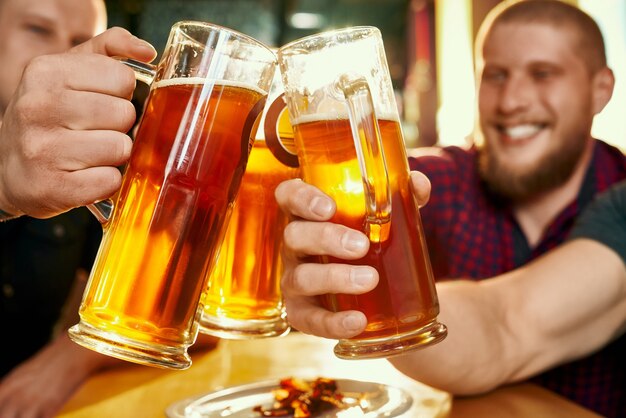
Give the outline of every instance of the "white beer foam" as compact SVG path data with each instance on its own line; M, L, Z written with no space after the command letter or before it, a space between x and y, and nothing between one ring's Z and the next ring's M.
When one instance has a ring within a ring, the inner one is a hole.
M337 112L328 112L305 115L301 116L297 118L293 121L293 125L296 125L305 123L327 121L345 120L349 120L349 115L347 111L341 111ZM384 120L394 122L399 122L399 117L392 112L377 112L376 115L379 120Z
M174 78L161 80L155 83L154 88L158 88L176 85L196 85L213 84L219 86L242 88L256 92L262 95L267 95L267 92L253 85L237 81L218 79L208 79L200 77L189 77L185 78Z

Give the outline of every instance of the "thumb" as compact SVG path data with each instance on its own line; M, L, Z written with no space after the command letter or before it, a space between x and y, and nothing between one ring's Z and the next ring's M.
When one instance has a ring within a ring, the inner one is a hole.
M431 188L430 180L422 173L417 171L410 172L411 183L414 190L417 201L420 207L424 206L428 201L430 196Z
M156 57L157 53L153 46L147 42L138 38L123 28L115 27L107 30L101 34L71 49L70 52L77 53L92 53L104 55L111 57L118 56L135 59L144 62L150 62Z

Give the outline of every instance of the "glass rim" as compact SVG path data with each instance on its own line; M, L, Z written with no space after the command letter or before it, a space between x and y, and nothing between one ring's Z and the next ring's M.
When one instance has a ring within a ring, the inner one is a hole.
M366 35L378 35L382 34L376 26L360 25L358 26L354 26L329 30L320 32L296 39L278 48L278 52L277 55L283 55L285 51L287 51L296 48L298 45L303 44L315 39L320 40L331 38L346 33L358 33Z
M225 26L207 22L194 20L183 20L172 24L171 31L178 30L186 26L192 26L210 29L229 33L238 38L242 39L248 43L267 51L274 61L276 60L276 53L272 49L272 48L255 38L251 36Z

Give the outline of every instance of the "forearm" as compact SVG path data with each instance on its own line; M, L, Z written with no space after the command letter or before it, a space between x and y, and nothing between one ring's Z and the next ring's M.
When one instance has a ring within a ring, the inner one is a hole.
M518 378L526 378L561 364L578 359L598 350L623 333L626 322L626 267L621 258L613 251L604 245L592 240L577 239L562 246L521 269L490 282L495 299L506 300L509 332L514 339L508 343L508 350L516 350L516 362L510 365L512 374Z
M622 333L626 323L626 269L621 259L607 247L589 240L577 240L524 267L504 275L479 282L456 282L441 283L437 286L441 307L440 321L448 326L449 331L447 339L433 347L391 360L398 369L419 381L453 393L463 395L480 393L504 384L522 380L564 363L587 355L597 350Z
M101 370L119 365L126 364L124 361L105 355L99 353L81 346L70 340L67 332L62 332L52 344L57 345L66 352L67 364L72 364L71 368L78 383L87 378L94 373Z
M497 326L499 319L499 308L486 298L486 294L480 282L458 280L436 284L441 306L441 311L438 319L448 327L448 336L441 342L433 346L390 359L391 363L398 369L410 377L427 384L455 394L464 395L480 393L493 389L507 379L502 364L508 360L502 358L503 350L502 342L506 339L501 328Z

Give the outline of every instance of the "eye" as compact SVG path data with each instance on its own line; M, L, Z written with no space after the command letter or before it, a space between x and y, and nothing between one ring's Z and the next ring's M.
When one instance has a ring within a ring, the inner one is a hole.
M26 30L36 35L44 36L48 36L52 34L52 30L45 26L37 24L26 24L25 26Z
M554 72L548 69L537 69L532 72L532 75L535 80L546 80L550 78L554 75Z
M483 81L491 83L501 83L505 81L507 77L506 71L493 69L489 69L484 71L482 77Z
M547 65L538 65L530 67L529 73L533 80L539 82L543 82L550 81L557 78L564 72L564 68L560 66L554 65Z

